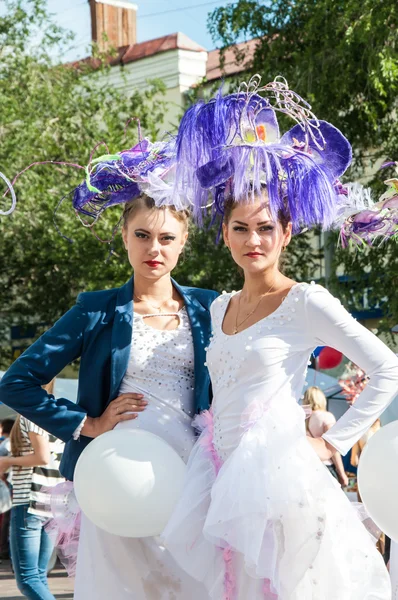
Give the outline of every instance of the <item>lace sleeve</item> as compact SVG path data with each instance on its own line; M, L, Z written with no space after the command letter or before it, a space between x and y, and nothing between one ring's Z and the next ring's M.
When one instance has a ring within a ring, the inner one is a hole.
M79 425L74 432L72 436L74 440L78 440L80 437L81 431L86 421L87 417L87 415L85 415L83 419Z

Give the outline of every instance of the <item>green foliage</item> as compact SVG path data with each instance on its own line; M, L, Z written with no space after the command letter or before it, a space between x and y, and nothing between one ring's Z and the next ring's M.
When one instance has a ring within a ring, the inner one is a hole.
M136 142L137 136L133 126L124 135L124 125L131 116L139 116L144 133L154 138L160 133L166 108L162 96L164 85L156 81L145 91L138 91L127 97L105 83L110 61L95 50L95 59L74 65L58 64L52 57L60 54L71 42L71 36L56 26L46 12L44 0L6 0L7 12L0 20L0 51L2 59L0 66L0 170L11 177L33 162L62 161L85 165L95 145L104 139L112 153ZM54 224L54 211L60 199L71 192L82 179L83 171L60 165L38 165L22 174L15 186L18 198L17 210L10 216L0 218L0 364L6 366L10 359L8 332L10 324L51 323L71 306L80 291L120 286L132 274L119 235L115 238L114 253L107 263L110 245L101 243L73 216L68 195L56 215L56 224L64 236L75 241L71 243L59 235ZM217 289L237 289L241 284L240 275L223 244L215 245L216 228L199 230L192 228L189 246L174 275L181 283ZM288 273L306 277L315 259L301 237L285 268ZM103 239L109 239L120 217L120 209L108 210L95 231ZM96 153L103 153L106 147L99 147Z
M216 9L209 17L209 28L215 40L227 47L242 37L259 39L252 67L254 72L259 72L267 82L282 73L296 91L311 102L317 114L322 118L331 121L348 136L357 153L357 161L364 158L364 153L371 148L379 148L382 155L389 155L392 151L397 152L397 123L393 110L396 101L398 81L397 27L398 13L395 0L364 0L345 0L339 3L332 0L298 0L292 3L281 0L241 0Z
M144 91L136 91L130 96L120 93L105 82L110 63L97 52L95 60L78 65L56 64L52 57L70 43L70 36L53 24L46 11L44 0L6 0L7 15L0 17L0 170L10 178L33 162L46 161L63 161L87 165L92 150L98 142L105 140L111 152L134 144L137 140L136 128L131 125L125 136L124 129L126 121L133 116L139 117L144 132L155 138L161 129L165 106L163 99L164 85L156 80ZM119 237L115 241L115 256L106 264L110 245L100 243L73 215L70 196L66 198L57 215L56 221L63 234L74 241L73 245L59 236L53 223L53 213L60 199L82 180L85 171L69 167L52 165L38 165L21 175L15 186L18 200L17 209L10 217L0 217L0 346L5 348L0 359L3 365L9 361L10 354L8 338L8 325L35 322L51 323L72 305L78 292L122 285L132 273ZM115 208L103 219L96 232L108 240L120 216L120 209ZM105 147L100 147L96 153L104 153Z
M342 0L297 0L291 3L284 0L240 0L218 8L210 14L208 24L215 42L226 48L243 39L258 38L258 43L250 72L262 74L263 82L271 81L277 74L285 76L291 87L312 104L315 115L338 126L353 144L354 163L346 179L372 174L378 159L398 160L398 131L397 108L398 74L398 13L396 0ZM398 306L396 296L398 277L398 244L391 243L361 253L337 250L334 257L335 272L345 272L350 283L342 286L336 276L333 287L351 309L362 309L365 286L371 306L384 306L384 316L380 329L387 330L398 321ZM381 188L380 181L388 173L378 174L373 183L376 197Z
M261 3L241 0L233 6L217 9L209 20L213 34L227 45L243 35L262 38L252 68L268 79L282 72L301 94L312 101L316 112L339 126L356 144L357 169L361 167L370 148L378 148L381 154L398 158L396 127L393 109L396 93L397 71L393 4L383 0L374 11L369 3L297 2L293 4L282 2ZM144 133L155 138L161 130L166 107L163 99L164 85L156 80L145 90L136 91L128 97L106 83L111 61L94 49L95 59L74 65L64 65L56 60L73 41L72 36L55 25L47 13L45 0L5 0L6 12L0 19L0 170L10 177L36 161L63 161L85 165L95 144L105 140L111 152L133 145L138 137L132 125L125 134L124 125L131 116L139 116ZM72 244L59 235L53 222L53 213L60 199L82 180L82 171L66 166L38 165L22 175L15 185L18 198L18 209L9 217L0 217L0 364L6 367L10 357L8 329L11 324L51 323L70 307L80 291L113 287L123 284L132 273L119 236L115 237L113 257L107 262L110 244L102 244L75 219L67 197L57 213L56 222L63 235L73 240ZM239 289L242 278L223 243L215 245L216 228L197 230L192 228L188 249L173 276L182 283L222 290ZM390 321L398 317L398 306L394 294L397 283L397 247L390 245L383 250L353 255L337 251L336 262L357 279L369 267L372 271L368 281L378 298L385 298L391 312ZM320 256L306 234L294 238L283 262L286 274L298 280L309 280L319 265ZM104 217L96 231L102 239L109 239L120 215L120 209L114 208ZM363 284L361 279L339 292L351 303L360 303ZM210 93L207 85L197 87L188 96L189 103ZM96 153L103 153L106 147L99 147Z

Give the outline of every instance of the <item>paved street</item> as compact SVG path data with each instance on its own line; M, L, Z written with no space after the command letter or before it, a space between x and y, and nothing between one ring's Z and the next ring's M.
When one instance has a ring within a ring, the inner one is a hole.
M67 578L65 571L58 565L51 573L49 577L49 582L50 588L56 599L65 600L73 600L73 579ZM13 574L10 567L10 561L6 560L1 562L0 567L0 600L18 600L25 597L18 591Z

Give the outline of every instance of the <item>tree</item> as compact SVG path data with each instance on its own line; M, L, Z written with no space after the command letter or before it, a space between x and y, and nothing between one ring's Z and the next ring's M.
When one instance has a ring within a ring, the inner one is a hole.
M124 125L129 117L139 116L144 133L155 139L161 129L165 107L162 97L163 85L156 81L144 92L136 92L127 98L103 83L110 64L109 56L95 55L95 59L74 65L60 64L51 57L59 56L73 37L55 25L47 13L44 0L6 0L7 13L0 18L0 170L10 177L35 161L63 161L86 165L94 145L105 139L112 153L136 142L137 137L133 127L124 136ZM54 211L60 199L71 191L82 179L82 171L63 166L37 165L20 177L16 184L18 199L17 210L9 217L0 217L0 365L7 366L10 361L8 333L10 325L39 324L49 325L71 306L80 291L113 287L123 284L132 273L119 236L115 237L113 254L107 262L110 244L102 244L74 218L68 196L57 213L54 221ZM237 289L241 284L241 277L225 247L215 244L217 228L199 230L192 228L189 247L174 276L183 283L222 290ZM316 258L300 240L286 265L287 273L298 272L307 277ZM110 238L120 216L120 208L107 211L96 231L104 239ZM65 237L59 235L57 227Z
M129 117L139 116L144 133L154 138L160 133L165 109L163 98L164 85L153 81L146 91L137 91L128 97L103 84L110 62L109 58L96 54L95 59L75 65L58 64L52 57L61 53L72 37L55 25L47 13L44 0L6 0L6 14L0 17L0 170L11 177L35 161L65 161L84 165L88 163L90 152L99 141L106 140L111 151L117 151L137 142L137 135L133 126L124 134L125 123ZM53 220L54 211L60 199L82 180L84 171L67 167L51 165L37 165L20 177L15 186L18 198L17 210L10 217L0 217L0 303L1 363L6 366L10 358L8 329L11 324L36 323L51 323L72 305L79 291L117 286L125 282L131 273L119 236L115 240L115 258L105 263L110 245L100 243L89 231L78 223L70 206L71 198L66 198L57 215L56 222L64 235L74 240L72 244L58 235ZM98 233L108 239L120 216L120 210L114 209L102 221ZM102 146L96 154L106 151Z
M209 16L208 25L214 39L224 50L242 39L255 38L259 41L248 72L261 74L264 82L272 80L277 74L285 76L292 88L311 103L315 114L339 127L352 143L354 152L354 163L347 176L348 180L362 175L380 159L398 160L398 132L397 107L398 72L398 36L397 29L398 13L395 0L345 0L338 2L331 0L298 0L292 3L281 0L240 0L215 9ZM338 278L334 279L335 290L351 309L360 308L363 301L364 280L369 288L370 301L375 305L383 303L384 311L381 329L387 330L398 322L398 305L395 292L398 282L398 245L391 243L362 253L338 250L334 257L335 270L343 268L349 283L342 286ZM373 182L376 197L382 187L379 173ZM248 60L240 53L238 60Z

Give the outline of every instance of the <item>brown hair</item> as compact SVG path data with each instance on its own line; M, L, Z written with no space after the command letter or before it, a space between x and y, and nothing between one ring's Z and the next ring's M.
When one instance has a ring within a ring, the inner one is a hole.
M166 205L159 207L157 207L153 199L145 194L142 194L135 199L125 204L122 217L123 227L126 228L130 219L132 219L139 210L143 208L153 211L155 210L162 211L168 210L174 216L176 220L184 224L185 228L188 229L190 216L188 210L178 210L174 205Z
M11 430L10 434L10 438L11 452L14 457L20 456L23 446L23 441L21 429L20 422L21 417L18 415Z
M224 202L224 211L223 220L226 225L228 224L231 217L233 211L240 203L231 196ZM281 210L278 213L278 220L280 223L284 232L285 232L287 227L290 220L289 216Z
M2 429L3 436L4 435L9 435L14 424L15 420L16 419L7 418L0 422L0 429Z

